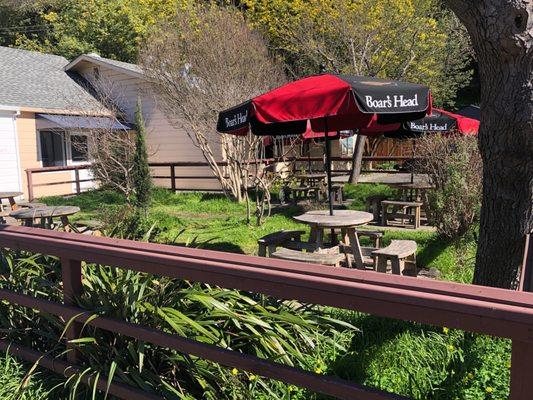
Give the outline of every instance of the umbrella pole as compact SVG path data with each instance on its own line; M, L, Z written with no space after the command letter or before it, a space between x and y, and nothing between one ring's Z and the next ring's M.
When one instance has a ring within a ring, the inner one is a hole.
M416 149L416 139L411 139L413 140L412 145L412 151L413 157L412 155L411 173L411 183L414 183L414 168Z
M332 191L331 168L331 148L327 122L327 117L324 117L325 127L326 143L326 171L328 183L328 192L329 210L331 217L333 214L333 200Z

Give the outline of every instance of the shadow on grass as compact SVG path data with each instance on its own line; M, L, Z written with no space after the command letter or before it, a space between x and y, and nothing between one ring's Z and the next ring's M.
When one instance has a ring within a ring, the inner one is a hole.
M433 263L452 243L450 240L446 240L439 236L435 236L427 241L420 251L417 255L417 264L421 266L427 266Z

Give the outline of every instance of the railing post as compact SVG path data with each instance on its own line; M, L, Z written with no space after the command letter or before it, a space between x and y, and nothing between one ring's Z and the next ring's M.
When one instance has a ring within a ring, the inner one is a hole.
M80 180L79 168L75 168L74 173L75 171L75 177L76 193L79 194L81 193Z
M171 176L171 188L174 193L176 190L176 185L175 178L176 180L175 169L175 165L171 165L171 172L170 170Z
M63 288L64 304L69 305L77 306L76 299L81 297L83 293L82 278L81 261L61 257L61 265ZM82 324L78 322L72 322L65 334L67 340L78 339L81 333ZM77 345L67 344L67 360L74 364L78 363L80 356L80 352L75 349Z
M29 169L26 170L27 178L28 197L28 201L33 201L34 199L33 188L32 175L32 171Z
M529 343L513 340L512 345L511 370L510 400L531 400L533 393L533 368L530 367L533 359L533 343Z
M533 394L533 369L531 365L533 358L533 343L529 343L513 340L512 345L511 372L510 400L522 400L531 399ZM524 259L521 272L520 281L520 290L527 292L533 292L533 241L530 235L526 235L525 242Z

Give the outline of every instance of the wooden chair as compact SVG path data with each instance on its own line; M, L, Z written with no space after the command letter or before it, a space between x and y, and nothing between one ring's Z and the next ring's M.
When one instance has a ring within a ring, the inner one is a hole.
M409 240L393 240L390 245L384 248L373 251L371 254L377 258L377 271L385 273L387 270L387 261L390 260L393 274L415 276L417 275L416 264L416 255L417 245L415 241Z

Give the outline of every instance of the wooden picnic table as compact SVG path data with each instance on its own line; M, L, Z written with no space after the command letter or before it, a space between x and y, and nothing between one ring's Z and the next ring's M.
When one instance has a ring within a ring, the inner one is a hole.
M308 184L312 186L315 186L321 183L321 182L325 182L327 175L324 173L297 173L299 174L295 174L295 178L300 181L301 186L306 186L304 185Z
M0 212L3 211L3 207L2 202L3 199L8 199L11 209L11 210L15 210L18 208L15 199L15 197L21 196L24 193L20 192L0 192Z
M423 193L428 190L435 187L429 183L425 182L406 182L402 183L391 183L387 185L398 189L402 191L402 200L407 201L418 201L422 200Z
M324 229L340 229L345 244L351 247L354 258L356 268L361 269L365 269L363 255L356 230L357 226L365 225L373 220L373 214L367 212L351 210L335 210L333 216L329 215L329 210L321 210L317 211L310 211L294 218L298 221L310 225L311 231L309 242L315 244L316 251L321 251L324 247Z
M38 208L26 209L11 212L10 216L16 219L22 220L25 226L39 226L46 229L53 229L54 225L53 218L60 218L61 224L64 227L68 227L70 224L68 217L77 213L80 211L80 207L70 206L47 206ZM37 225L35 220L41 220Z

